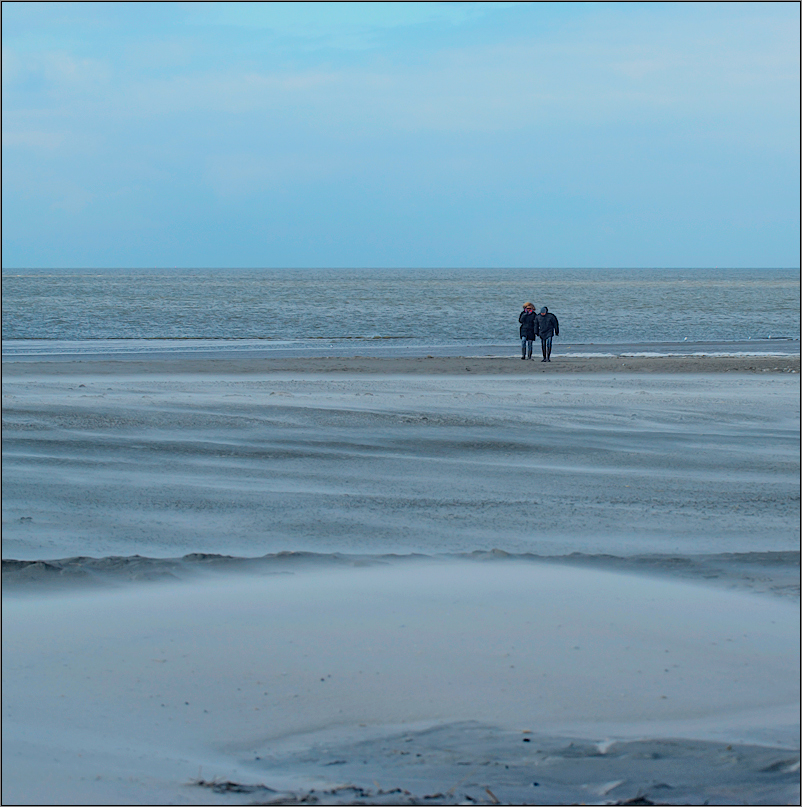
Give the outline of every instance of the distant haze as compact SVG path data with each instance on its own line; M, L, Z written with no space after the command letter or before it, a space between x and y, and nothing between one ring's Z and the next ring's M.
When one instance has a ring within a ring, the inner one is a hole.
M16 267L791 267L799 266L799 4L798 3L475 3L424 4L140 3L5 3L2 12L3 82L3 266Z

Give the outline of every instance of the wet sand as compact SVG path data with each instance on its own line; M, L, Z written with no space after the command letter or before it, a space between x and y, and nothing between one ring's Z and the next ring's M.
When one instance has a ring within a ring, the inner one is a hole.
M391 375L396 374L435 374L460 375L467 372L484 375L512 375L580 373L715 373L800 372L800 356L674 356L652 357L597 356L585 358L553 354L551 363L542 363L538 357L522 362L519 357L448 357L438 356L412 357L364 357L221 359L174 357L159 361L144 361L133 356L114 360L44 361L17 361L3 364L3 377L27 377L45 374L52 376L72 376L88 373L103 375L168 374L180 373L220 374L291 373L296 374L345 373Z

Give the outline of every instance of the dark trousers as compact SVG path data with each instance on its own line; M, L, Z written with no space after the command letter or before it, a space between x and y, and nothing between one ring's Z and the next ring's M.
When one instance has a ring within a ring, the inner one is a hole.
M532 354L533 346L533 340L528 339L525 337L521 337L522 351L522 358L531 358Z
M547 337L541 337L541 344L543 359L549 361L552 348L552 335Z

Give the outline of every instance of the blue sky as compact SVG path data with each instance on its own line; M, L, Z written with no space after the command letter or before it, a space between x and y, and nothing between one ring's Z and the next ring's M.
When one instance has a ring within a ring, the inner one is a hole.
M3 2L3 266L8 267L765 267L799 267L799 5L795 3L384 4L26 3Z

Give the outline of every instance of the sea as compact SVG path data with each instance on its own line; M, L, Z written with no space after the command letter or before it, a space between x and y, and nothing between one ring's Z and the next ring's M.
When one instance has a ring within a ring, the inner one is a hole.
M514 355L518 348L518 315L524 302L546 307L559 318L560 332L554 351L578 356L703 354L707 355L798 354L800 342L800 278L799 269L448 269L169 269L3 270L2 345L4 361L106 357L160 358L198 356L221 358L323 356Z

